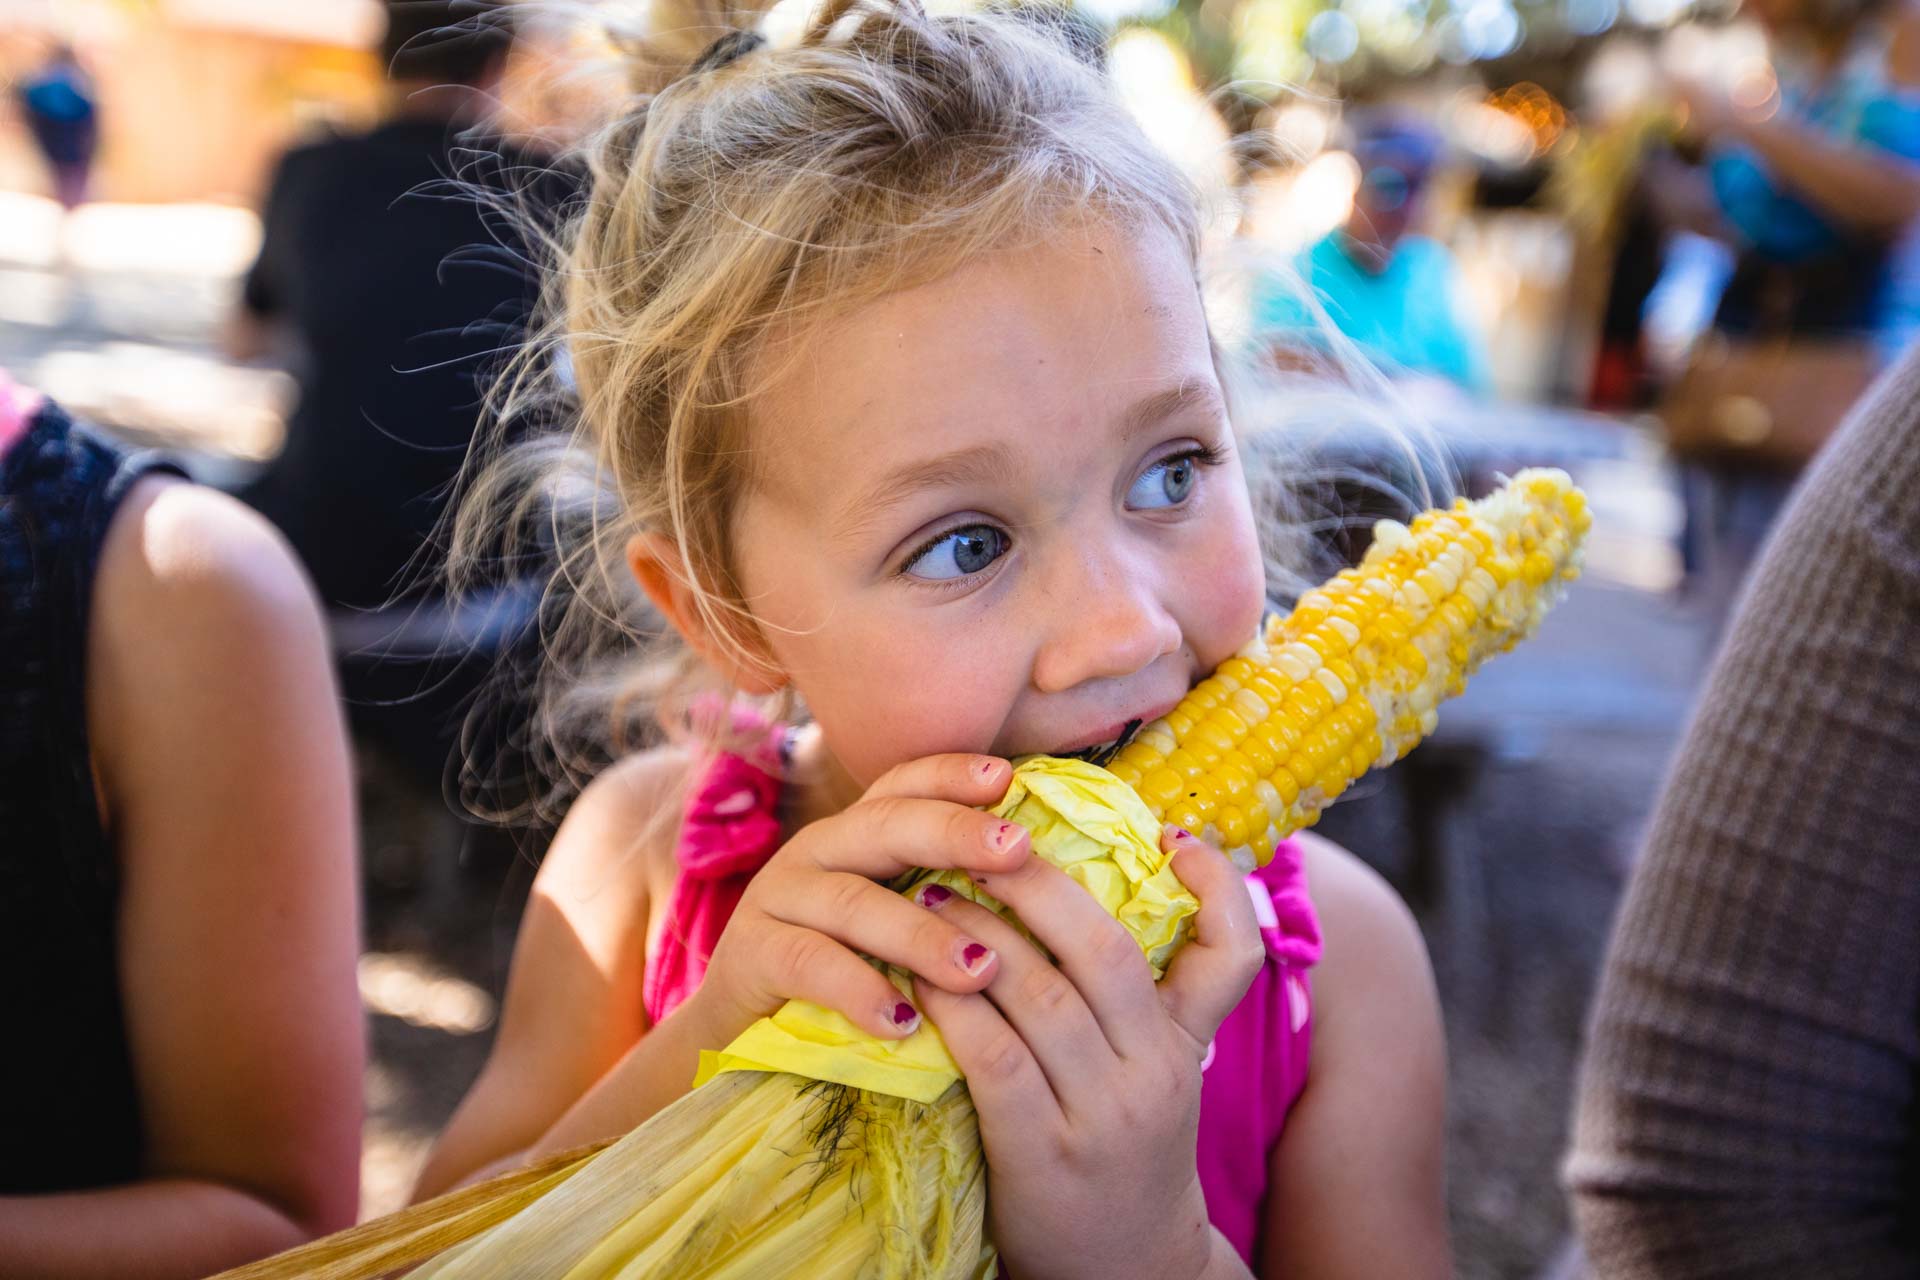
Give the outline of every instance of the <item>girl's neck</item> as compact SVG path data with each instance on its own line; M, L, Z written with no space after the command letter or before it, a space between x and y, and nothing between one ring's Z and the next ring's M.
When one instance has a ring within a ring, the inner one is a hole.
M827 746L817 724L809 723L797 729L788 772L787 822L793 830L841 812L859 800L864 791Z

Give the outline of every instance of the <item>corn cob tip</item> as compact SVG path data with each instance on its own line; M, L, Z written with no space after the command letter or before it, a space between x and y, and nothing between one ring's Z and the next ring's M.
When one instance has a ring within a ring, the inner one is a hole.
M1194 688L1173 713L1141 730L1108 767L1140 794L1156 818L1200 833L1249 868L1269 860L1278 841L1314 821L1360 775L1400 758L1437 726L1437 703L1460 692L1481 662L1529 635L1579 572L1583 540L1592 520L1583 495L1563 470L1529 468L1485 498L1427 512L1408 524L1382 520L1363 562L1302 595L1290 614L1270 619L1261 634Z

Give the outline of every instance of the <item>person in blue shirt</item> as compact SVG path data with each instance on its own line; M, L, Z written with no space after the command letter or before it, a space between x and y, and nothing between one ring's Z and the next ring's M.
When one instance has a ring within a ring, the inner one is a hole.
M1253 297L1253 331L1280 354L1323 346L1326 338L1301 291L1309 288L1330 322L1389 374L1437 377L1479 394L1489 389L1482 344L1461 317L1456 269L1447 248L1429 237L1411 233L1440 154L1439 136L1418 121L1370 114L1357 122L1353 151L1362 175L1346 222L1295 256L1296 282L1276 273L1259 279Z
M70 45L56 43L44 65L17 86L16 93L26 125L50 172L56 197L66 211L74 209L87 198L90 172L98 139L97 112L92 84Z

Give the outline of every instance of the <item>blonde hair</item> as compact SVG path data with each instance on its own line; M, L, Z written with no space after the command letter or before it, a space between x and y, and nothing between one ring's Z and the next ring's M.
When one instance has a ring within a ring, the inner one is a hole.
M791 48L759 47L730 33L750 29L756 10L712 11L695 0L657 0L652 35L627 43L638 91L631 110L588 143L585 208L556 239L548 333L524 350L501 381L494 408L500 421L548 416L554 375L571 370L570 429L494 458L470 480L450 544L456 580L501 531L551 530L561 566L543 612L544 664L532 745L563 793L676 714L701 683L700 667L641 605L623 556L635 531L664 535L707 628L750 665L764 653L764 639L740 591L729 536L736 505L755 477L748 431L754 376L777 346L790 358L811 326L881 294L947 274L975 256L1038 239L1071 219L1170 232L1199 273L1201 222L1195 190L1137 127L1104 75L1043 26L1003 13L929 16L915 0L827 0Z

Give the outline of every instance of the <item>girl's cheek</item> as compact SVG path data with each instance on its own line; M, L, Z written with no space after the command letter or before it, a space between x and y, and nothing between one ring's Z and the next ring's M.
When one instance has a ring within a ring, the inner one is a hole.
M993 656L1015 649L984 633L959 637L920 634L896 621L878 632L837 646L826 687L803 691L843 766L866 785L893 766L932 754L989 750L1006 712L1005 674L994 670Z
M1185 577L1200 594L1190 617L1204 620L1202 634L1189 636L1205 666L1210 669L1248 641L1256 632L1266 607L1267 586L1264 563L1249 503L1239 496L1231 518L1221 521L1204 557L1214 571Z

